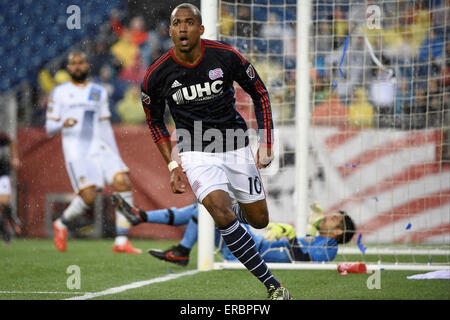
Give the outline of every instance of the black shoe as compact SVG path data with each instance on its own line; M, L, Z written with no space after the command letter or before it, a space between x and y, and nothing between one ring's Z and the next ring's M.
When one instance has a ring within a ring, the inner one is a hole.
M142 210L133 207L129 204L117 193L113 193L112 196L112 202L113 206L117 207L128 221L134 226L144 222L143 218L141 217L145 216L145 212Z
M189 256L190 250L180 245L176 245L178 246L174 246L169 249L164 251L156 249L152 249L148 250L148 253L157 258L161 260L166 261L177 264L182 266L186 266L188 264L189 260Z

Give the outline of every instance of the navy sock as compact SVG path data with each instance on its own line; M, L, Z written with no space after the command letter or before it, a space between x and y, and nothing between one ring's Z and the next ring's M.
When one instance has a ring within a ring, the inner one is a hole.
M224 227L219 228L221 234L228 247L235 257L256 277L269 289L270 285L274 285L275 288L280 287L280 284L274 277L256 249L256 243L244 227L242 227L236 218L232 223Z

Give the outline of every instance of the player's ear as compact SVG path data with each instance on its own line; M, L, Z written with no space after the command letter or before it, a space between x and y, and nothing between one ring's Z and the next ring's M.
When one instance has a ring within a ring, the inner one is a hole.
M205 28L202 24L200 27L200 35L203 35L205 30Z

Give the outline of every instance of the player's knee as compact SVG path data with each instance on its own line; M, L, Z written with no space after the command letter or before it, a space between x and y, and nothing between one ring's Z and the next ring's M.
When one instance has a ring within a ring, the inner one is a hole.
M233 211L229 208L217 206L213 206L215 207L208 209L208 210L211 214L215 222L218 227L223 227L229 224L234 221L235 217Z
M116 174L113 179L113 186L115 190L120 192L127 191L131 190L131 182L129 176L127 172L122 172L117 174Z
M263 215L259 216L255 219L254 217L253 220L251 222L251 226L255 228L256 229L261 229L265 228L268 224L269 222L268 215Z
M245 217L251 226L257 229L263 229L268 225L269 221L269 214L267 206L265 201L261 201L251 204L245 205L241 205L241 207L245 213Z
M0 205L5 206L9 205L10 201L10 196L8 195L0 195Z
M80 197L82 198L86 205L91 206L93 205L95 201L97 196L97 192L95 187L91 187L84 190L79 193Z

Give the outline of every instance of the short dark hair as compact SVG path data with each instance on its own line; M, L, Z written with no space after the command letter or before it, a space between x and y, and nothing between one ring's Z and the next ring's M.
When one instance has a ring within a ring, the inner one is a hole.
M178 9L190 9L193 13L200 25L202 25L202 18L200 10L195 5L188 3L183 3L174 8L174 10L172 11L170 20L172 21L172 19L175 13Z
M341 244L349 242L352 238L356 232L356 226L354 222L350 216L344 211L340 210L339 213L344 216L343 217L342 221L339 227L343 232L342 234L335 238L338 244Z

